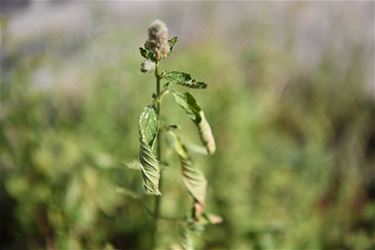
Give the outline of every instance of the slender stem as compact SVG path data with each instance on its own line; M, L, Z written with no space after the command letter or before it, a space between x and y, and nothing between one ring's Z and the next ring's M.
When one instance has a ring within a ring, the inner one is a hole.
M153 248L155 248L157 243L158 223L160 217L161 195L157 196L156 197L154 211L155 218L154 222L153 235ZM156 62L155 74L156 82L156 89L157 101L156 106L157 104L157 110L158 120L160 121L161 104L161 100L160 95L161 95L160 86L160 76L158 72L158 62ZM160 163L162 161L161 150L161 141L160 130L157 136L157 156ZM162 183L162 174L160 171L159 188L159 189L161 193Z

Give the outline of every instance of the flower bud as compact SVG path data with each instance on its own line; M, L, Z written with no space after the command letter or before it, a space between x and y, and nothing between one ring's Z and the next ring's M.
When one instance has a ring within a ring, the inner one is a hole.
M142 62L141 67L141 72L146 73L150 72L154 70L155 70L156 64L155 66L155 62L153 62L150 60L144 60L146 61Z
M159 20L155 20L150 26L148 29L148 39L145 43L145 48L154 52L157 59L158 60L162 59L167 57L170 51L170 48L168 40L169 37L168 32L167 26L163 22Z

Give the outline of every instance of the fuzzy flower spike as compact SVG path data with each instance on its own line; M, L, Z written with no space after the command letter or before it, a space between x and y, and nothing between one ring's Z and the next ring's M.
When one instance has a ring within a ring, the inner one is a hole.
M166 27L165 23L157 19L153 22L151 24L148 29L148 39L145 43L145 48L154 52L157 60L159 60L167 57L170 51L170 46L168 41L169 37L167 26Z

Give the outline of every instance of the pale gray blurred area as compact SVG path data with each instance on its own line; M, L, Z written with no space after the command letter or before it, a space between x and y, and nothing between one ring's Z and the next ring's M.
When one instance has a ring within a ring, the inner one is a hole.
M365 57L363 62L366 66L367 92L375 97L375 80L374 76L375 54L375 3L371 1L339 1L301 2L297 1L263 2L254 1L218 2L178 2L136 1L132 2L120 1L27 1L23 0L7 1L1 0L1 17L7 21L1 32L1 61L3 74L12 69L15 62L3 64L7 53L15 51L22 56L42 51L68 57L76 52L84 41L95 41L96 37L109 32L120 32L139 33L140 40L145 35L144 31L150 22L157 18L167 22L171 34L183 35L181 44L187 46L201 42L208 38L218 39L230 51L239 54L258 43L257 36L266 31L272 46L281 49L287 49L293 56L298 64L308 70L316 65L327 52L332 53L339 63L350 64L351 62L343 59L351 48L356 47L361 48Z

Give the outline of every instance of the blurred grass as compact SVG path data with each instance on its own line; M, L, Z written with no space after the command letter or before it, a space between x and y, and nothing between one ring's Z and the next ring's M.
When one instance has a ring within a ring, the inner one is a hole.
M211 124L217 140L217 153L208 159L198 159L197 163L204 171L209 181L207 208L225 218L223 224L208 228L203 238L198 238L198 249L370 249L375 247L374 158L374 135L375 109L374 102L364 91L364 74L363 53L360 48L351 48L346 57L347 64L337 62L334 54L328 52L318 65L310 70L302 69L287 50L274 48L266 33L239 54L234 54L222 43L215 39L196 42L192 45L177 45L175 54L161 66L166 69L182 69L209 83L207 94L195 93ZM116 192L116 187L129 188L141 196L143 192L140 172L126 168L122 163L137 158L138 142L137 122L139 113L149 101L154 88L152 76L139 74L140 59L137 49L143 39L134 33L115 32L101 36L93 43L88 41L71 57L42 53L18 60L18 64L1 83L1 132L0 207L11 206L0 216L6 235L0 246L5 249L96 249L111 245L123 249L144 249L148 246L151 220L138 202ZM190 201L176 175L179 170L174 157L165 171L165 194L163 198L163 214L171 216L183 216ZM194 128L174 104L167 99L162 112L182 125L182 137L196 142ZM162 248L172 247L177 241L176 224L163 220L160 227L162 233L159 242ZM44 84L46 74L53 79ZM147 206L152 204L151 198L145 198Z

